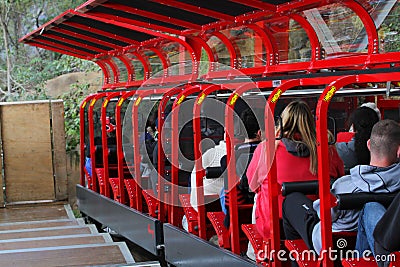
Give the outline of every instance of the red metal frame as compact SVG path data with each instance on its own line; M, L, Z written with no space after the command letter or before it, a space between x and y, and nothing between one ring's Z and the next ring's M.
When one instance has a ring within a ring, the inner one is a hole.
M368 37L368 54L378 54L379 52L379 39L375 24L373 20L369 14L363 7L362 5L357 2L353 0L347 0L343 2L343 4L353 10L358 16L363 23L367 33Z
M197 30L201 30L201 26L182 20L174 18L161 15L156 13L129 7L128 6L111 3L103 3L102 6L118 10L122 10L129 13L145 17L146 18L151 18L160 21L169 23L175 25L185 27L189 29Z
M127 98L136 93L136 89L128 92L118 92L120 97L117 104L115 108L116 135L117 158L118 185L119 196L119 201L122 203L126 203L126 196L124 192L125 188L124 179L124 159L122 139L122 124L121 109L122 105ZM135 170L136 172L136 165Z
M86 18L96 20L104 23L113 25L144 33L158 37L164 38L178 43L185 47L189 52L193 62L196 62L197 60L193 50L187 43L178 38L165 34L160 33L160 32L150 30L123 22L107 19L92 15L77 13L79 12L71 12L72 14ZM193 69L194 74L197 74L197 69Z
M168 205L170 212L169 222L177 227L180 223L180 220L178 211L179 207L179 198L178 200L179 192L179 167L179 150L180 152L179 143L179 134L178 130L176 130L171 132L171 197L170 201ZM192 86L189 86L178 94L177 95L172 107L173 112L171 114L172 129L179 129L179 125L178 122L180 106L187 97L194 94L201 92L202 86L196 84ZM202 230L199 224L199 234ZM205 213L204 216L205 221ZM196 139L195 142L196 145Z
M80 161L80 183L82 186L86 186L85 181L85 174L84 170L85 166L85 154L86 156L85 149L85 129L86 125L85 108L87 108L87 105L90 104L91 100L95 95L88 95L82 102L80 106L79 112L80 114L80 156L81 154ZM91 188L91 185L88 185L88 188Z
M225 112L225 128L226 136L227 158L227 164L228 184L229 192L228 190L229 203L230 225L229 232L230 230L230 235L231 251L237 254L240 254L240 243L239 236L240 228L238 218L237 190L236 184L239 179L237 175L236 168L236 162L234 153L235 149L234 134L234 125L233 120L234 108L238 98L239 98L246 92L254 88L254 83L245 83L237 88L230 96L227 101Z
M167 206L166 205L165 183L164 179L160 174L165 174L165 162L166 156L163 152L162 142L164 141L163 132L164 123L166 118L164 112L169 100L175 95L179 94L179 93L185 89L181 87L175 87L165 92L159 104L158 115L158 134L159 138L158 145L158 190L159 210L158 219L163 222L165 222L166 210Z
M104 171L103 175L106 182L104 194L107 197L111 197L111 194L109 181L109 177L108 150L108 144L106 126L105 128L106 122L107 111L108 103L109 105L111 99L117 97L121 96L122 92L115 92L113 93L109 93L105 99L103 100L103 104L101 108L101 115L102 131L101 129L102 135L103 159L103 165Z
M211 10L204 8L202 8L174 0L167 0L169 1L163 0L150 0L153 2L159 3L165 5L184 10L197 14L210 17L217 19L221 19L225 21L232 22L234 22L234 17L229 15Z
M107 67L106 63L101 60L98 60L94 62L100 67L102 71L104 76L103 79L103 85L102 89L104 90L110 82L110 76L109 71Z
M93 184L91 189L96 192L98 192L97 180L97 176L95 171L96 169L95 145L94 142L94 121L93 112L94 106L98 100L102 98L107 96L108 92L101 92L103 93L98 93L93 96L89 105L88 117L89 125L88 123L89 129L89 133L90 153L91 158L92 178Z
M140 169L140 164L141 160L140 153L139 130L138 119L138 109L141 103L143 98L150 96L154 94L161 94L167 91L169 89L161 89L155 90L138 91L134 94L128 93L123 97L126 98L132 96L137 96L132 107L132 132L133 136L132 137L134 152L134 178L136 182L136 208L138 211L142 211L142 189Z
M345 0L339 3L350 9L361 19L368 36L368 53L351 54L338 58L321 58L321 46L317 34L310 24L300 13L305 10L324 6L337 2L329 0L316 1L312 0L292 1L277 5L271 5L259 0L229 0L258 10L235 17L180 1L152 0L154 2L216 19L216 21L207 25L199 25L179 19L118 4L109 3L105 0L90 0L76 9L66 11L38 29L20 39L20 41L38 47L80 58L94 61L102 69L104 76L103 89L112 89L86 97L80 106L80 129L81 171L80 184L85 186L84 159L85 143L85 126L89 131L89 145L92 162L92 183L87 186L94 191L98 191L95 168L94 121L93 115L94 105L101 99L105 98L101 111L101 123L105 125L105 110L110 99L122 95L115 110L117 129L117 151L119 186L122 204L126 202L123 192L123 167L124 157L122 149L121 105L128 97L135 96L139 104L132 107L132 116L136 189L136 209L142 211L139 164L140 162L137 117L141 98L154 94L165 92L158 111L159 123L159 135L161 140L165 106L170 98L177 95L173 107L178 111L181 97L201 91L193 108L194 115L195 143L201 141L199 116L202 99L215 90L222 88L239 88L231 94L226 107L226 118L228 173L230 177L236 176L235 163L232 159L234 146L231 136L233 132L232 116L235 101L248 87L239 83L208 86L192 84L198 77L198 65L202 49L205 49L210 65L209 73L200 78L206 79L219 78L229 79L240 75L233 69L241 67L240 51L234 41L220 31L240 27L247 27L260 37L262 43L257 49L265 49L267 57L267 64L252 68L240 69L242 73L255 77L265 77L280 75L275 81L271 79L261 80L255 83L261 88L273 88L275 83L282 84L271 92L265 109L267 138L266 152L268 156L273 153L275 136L272 116L276 103L284 92L299 86L329 85L323 91L319 99L317 107L318 175L320 183L322 234L323 249L332 248L332 239L330 219L330 210L331 204L328 179L329 163L321 159L327 158L327 109L334 94L344 86L355 83L378 82L388 81L400 75L400 71L387 73L349 74L340 70L359 70L369 68L389 68L399 64L400 52L395 52L380 54L378 36L374 22L366 9L355 0ZM279 64L278 44L267 27L256 24L274 21L283 17L287 17L296 20L306 32L310 40L312 52L312 60L305 62ZM145 81L151 77L151 69L148 59L141 53L146 50L151 50L160 58L164 71L163 77L149 80L147 85L155 87L144 91L117 92L113 89L140 86L143 81L135 81L135 70L126 55L131 53L143 64ZM189 52L193 64L192 73L188 75L168 76L169 59L162 51L162 47L171 42L176 42L182 47L180 52ZM280 189L276 177L276 166L274 160L268 176L271 218L271 249L280 250L277 197ZM72 16L76 16L147 34L155 37L141 42L80 23L68 21ZM213 35L220 39L229 51L232 70L220 71L213 69L218 56L207 44L208 37ZM187 28L182 30L120 17L93 11L90 7L100 6ZM165 205L164 180L159 178L159 219L165 223L166 207L170 212L169 219L172 224L178 225L176 206ZM239 254L238 219L236 198L231 197L230 205L231 215L231 237L232 251ZM179 136L172 134L172 155L171 184L177 184L178 168L177 144ZM199 208L199 236L205 239L205 214L202 202L204 198L203 190L197 190ZM335 76L328 76L291 78L291 72L311 73L323 69L336 71ZM124 63L128 73L128 81L120 83L118 67L112 62L112 57L117 57ZM103 160L106 178L108 178L108 160L105 127L102 128ZM165 173L164 159L161 142L159 142L158 169L161 174ZM197 160L196 165L197 186L202 185L203 169ZM172 185L170 196L173 204L177 203L177 188ZM107 37L109 41L100 40L82 33L84 31ZM195 145L195 158L201 159L201 153ZM332 262L324 257L323 266L332 266ZM128 46L115 45L111 39L115 39ZM178 115L172 115L172 124L177 124ZM273 260L271 266L281 266L279 260ZM71 26L72 30L61 29L60 25ZM235 194L236 187L230 184L231 194ZM97 47L92 44L97 44L111 49L109 50ZM159 84L172 89L163 88L155 89ZM63 34L63 36L52 35L51 31ZM105 195L110 196L108 185ZM397 100L389 105L399 105ZM85 113L86 108L88 113L86 122ZM235 180L230 178L229 184ZM178 84L185 81L185 85Z

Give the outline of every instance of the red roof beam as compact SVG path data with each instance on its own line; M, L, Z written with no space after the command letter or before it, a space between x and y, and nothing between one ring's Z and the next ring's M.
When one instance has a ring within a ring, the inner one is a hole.
M88 10L96 6L101 5L105 2L109 1L107 0L88 0L88 1L82 4L76 8L75 7L75 11L79 10L84 9Z
M135 40L119 36L118 34L108 32L91 27L81 24L73 22L69 22L67 21L63 23L63 24L79 29L90 32L107 37L109 38L118 40L129 44L140 45L140 42L136 41ZM84 14L82 14L74 12L74 14L80 16L84 16Z
M289 14L299 12L308 9L314 8L328 4L330 2L338 2L336 1L322 0L318 1L312 0L305 0L301 1L292 1L278 5L277 8L276 12L278 13L285 14Z
M95 20L108 24L120 27L134 31L136 31L162 38L172 41L176 42L185 47L190 54L193 62L197 61L196 57L192 48L184 41L179 38L152 30L151 30L134 25L130 24L103 18L92 15L86 14L82 14L77 12L73 12L74 15L80 16L86 18ZM116 39L118 39L118 35L115 34Z
M136 15L144 17L152 18L152 19L156 20L175 25L187 28L189 29L200 30L202 29L202 27L196 24L186 21L174 18L169 17L155 13L146 11L131 7L118 4L106 3L105 2L102 6L113 9L120 10Z
M47 38L59 41L64 43L69 44L80 47L90 50L93 50L94 52L101 53L107 53L108 51L89 45L86 44L82 42L78 42L74 40L68 39L55 35L47 33L43 35L43 36Z
M276 5L271 4L267 3L257 0L230 0L228 1L232 2L248 6L254 8L262 10L276 12Z
M238 24L254 23L272 18L277 15L276 14L275 12L267 11L256 11L258 12L249 13L245 14L235 17L235 21L238 26L240 25Z
M89 57L76 53L73 53L67 50L62 49L55 47L51 45L47 45L34 41L27 41L29 40L25 41L26 44L44 49L59 53L64 54L75 57L87 60L91 60L92 57L87 58Z
M53 24L59 23L63 21L65 21L65 16L72 10L68 10L46 23L42 25L42 26L19 39L19 42L26 42L26 41L35 37L35 35L41 35L43 31L47 28L53 27Z
M109 47L113 49L122 49L123 47L116 45L112 43L101 40L85 35L77 33L67 30L59 28L55 29L53 29L54 31L67 35L72 36L79 39L87 40L87 41L100 44L100 45Z
M160 4L177 8L188 11L193 13L198 14L205 16L206 16L220 20L222 20L234 22L234 17L226 14L211 10L197 6L195 6L181 2L174 0L149 0Z
M108 14L99 12L93 12L88 12L88 14L92 15L106 19L110 19L118 21L125 23L136 25L141 27L172 34L178 35L182 35L181 31L179 30L174 29L158 25L153 24L131 19L125 18L118 16Z
M79 50L71 47L71 46L55 43L50 41L37 38L36 37L35 42L40 43L58 48L68 51L74 52L88 57L93 59L94 55L85 51Z

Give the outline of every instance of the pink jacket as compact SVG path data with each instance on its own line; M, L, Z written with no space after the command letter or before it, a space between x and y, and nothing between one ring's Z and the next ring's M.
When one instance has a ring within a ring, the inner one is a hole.
M267 164L265 153L265 142L261 142L255 150L252 160L249 165L246 173L249 181L249 186L252 191L257 193L257 199L255 215L256 223L258 231L266 238L268 238L270 233L270 216L268 192L268 182L267 175L271 164ZM312 180L317 180L318 178L309 171L310 159L309 157L300 157L293 155L287 151L285 146L281 141L277 143L275 154L277 169L277 178L279 185L283 182L303 181ZM342 176L344 173L343 163L337 155L336 151L333 147L330 151L331 163L331 176L334 177ZM279 206L280 218L283 198L279 194Z

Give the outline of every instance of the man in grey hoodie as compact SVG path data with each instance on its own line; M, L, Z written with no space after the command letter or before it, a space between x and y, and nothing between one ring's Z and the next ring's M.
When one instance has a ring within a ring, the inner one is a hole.
M371 137L368 141L368 147L371 153L370 165L358 165L350 170L350 174L337 179L332 186L331 190L332 194L355 193L365 192L380 193L390 193L400 190L400 166L399 162L400 154L400 125L396 122L392 120L382 120L375 124L372 130ZM283 204L283 223L285 235L287 240L303 239L309 248L321 253L321 234L319 214L320 207L319 199L313 202L301 193L294 193L287 196ZM340 210L333 208L331 209L332 219L332 232L349 231L356 231L358 223L359 210Z

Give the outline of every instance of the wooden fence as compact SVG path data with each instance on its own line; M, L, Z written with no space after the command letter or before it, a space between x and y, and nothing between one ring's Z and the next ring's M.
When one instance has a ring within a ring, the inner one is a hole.
M52 101L19 102L0 103L0 115L1 163L1 178L4 190L0 190L0 205L31 202L38 202L68 200L68 184L66 163L64 119L64 108L62 100L58 100Z

